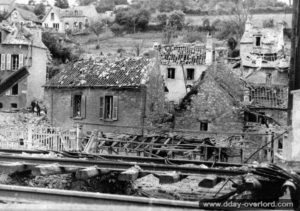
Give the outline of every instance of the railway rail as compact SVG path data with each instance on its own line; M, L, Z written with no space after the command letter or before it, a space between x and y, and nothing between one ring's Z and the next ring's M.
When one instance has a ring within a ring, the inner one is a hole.
M2 154L0 157L0 163L9 163L16 162L23 163L27 165L34 165L51 164L55 163L63 166L67 166L83 168L95 166L101 169L108 169L118 171L124 171L136 165L138 165L145 173L166 172L173 172L175 171L184 175L192 175L199 174L197 175L209 174L213 174L227 176L232 176L241 175L247 173L247 171L238 168L234 169L214 168L202 168L198 166L189 166L171 165L150 163L134 162L130 162L111 160L86 160L70 158L53 158L37 157L25 156L13 154Z
M136 210L150 209L155 211L170 210L199 210L199 202L178 201L161 199L128 196L107 194L75 191L59 190L39 188L5 185L0 185L0 200L5 203L11 203L26 203L26 206L33 206L29 204L35 204L35 207L40 210L40 205L49 204L48 207L54 207L72 204L72 210L79 206L85 205L84 209L90 209L87 207L91 205L98 210ZM24 209L24 205L22 205L21 209L22 211ZM55 206L50 204L55 203Z
M130 162L148 163L163 164L170 163L168 164L181 165L190 164L199 165L203 164L209 167L240 167L244 166L242 164L232 163L221 162L205 161L190 160L184 159L170 159L158 158L138 156L132 156L112 155L108 155L104 154L104 155L85 154L74 152L59 152L44 150L26 150L4 149L0 149L0 155L7 154L20 154L24 153L29 154L47 154L51 152L57 153L63 155L67 157L76 157L80 158L85 157L91 160L103 159Z

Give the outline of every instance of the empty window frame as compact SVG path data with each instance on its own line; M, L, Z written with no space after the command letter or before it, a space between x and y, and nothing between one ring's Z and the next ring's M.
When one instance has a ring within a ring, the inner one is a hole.
M255 41L255 45L259 47L260 45L261 47L261 37L259 36L257 36Z
M175 68L168 68L167 71L167 78L171 79L175 79Z
M17 103L11 103L11 108L18 108L18 107Z
M187 71L187 80L194 80L194 76L195 70L194 68L188 68Z
M18 84L17 84L12 87L11 95L18 95Z
M200 131L208 131L208 122L206 121L201 121L200 124Z
M73 117L81 117L82 112L81 111L81 104L82 96L80 95L74 95L74 99L73 101L74 103L73 110L74 114L73 112Z

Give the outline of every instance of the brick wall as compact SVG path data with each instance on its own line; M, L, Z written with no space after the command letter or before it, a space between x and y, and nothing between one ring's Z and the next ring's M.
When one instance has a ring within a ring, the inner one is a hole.
M112 132L119 133L128 132L128 133L141 131L128 128L118 127L119 126L141 126L141 120L143 108L143 99L141 90L138 89L134 90L119 90L97 89L70 90L62 89L45 89L45 100L48 110L48 116L54 126L66 128L72 128L78 123L83 124L83 131L90 131L95 129L107 132ZM118 121L107 121L99 119L100 107L100 98L98 97L108 95L118 96ZM86 118L79 120L75 120L70 117L71 103L71 95L79 91L86 97Z

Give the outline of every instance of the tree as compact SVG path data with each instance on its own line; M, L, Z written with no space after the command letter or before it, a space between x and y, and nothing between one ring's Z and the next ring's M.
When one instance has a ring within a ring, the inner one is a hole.
M99 13L103 13L107 11L111 11L113 10L115 6L114 1L110 0L102 0L98 2L96 8L97 12Z
M92 32L97 36L97 45L99 48L100 44L100 34L104 33L105 31L105 23L100 19L96 19L92 21L89 27Z
M167 20L168 18L166 13L161 13L157 15L157 19L160 24L160 26L165 27L167 23Z
M168 21L168 25L173 26L178 30L180 30L184 27L185 21L185 14L181 11L173 11L169 16Z
M44 4L40 4L42 3L35 5L34 9L34 13L37 14L35 15L39 17L39 19L43 19L42 18L45 14L45 8Z
M122 26L124 26L127 31L131 31L135 34L137 30L144 30L147 28L150 18L150 14L147 10L141 9L130 9L128 10L122 10L117 12L115 20L116 23Z
M77 2L80 6L84 6L89 5L92 3L97 2L97 0L77 0Z
M67 8L69 8L69 5L68 0L55 0L55 2L54 6L64 9Z
M72 53L72 49L70 48L68 48L60 44L58 40L59 40L57 36L49 32L44 32L42 35L42 40L51 53L53 57L54 58L59 60L64 63L67 61L75 60L79 57Z
M114 23L110 28L110 29L115 35L116 36L121 36L125 30L124 27L125 26L122 26L116 23Z

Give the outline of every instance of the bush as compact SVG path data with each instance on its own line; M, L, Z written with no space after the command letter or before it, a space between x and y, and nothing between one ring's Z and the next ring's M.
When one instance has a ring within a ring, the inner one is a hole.
M116 36L120 36L124 33L125 29L125 27L120 25L116 23L114 23L110 28L110 29L114 34Z

